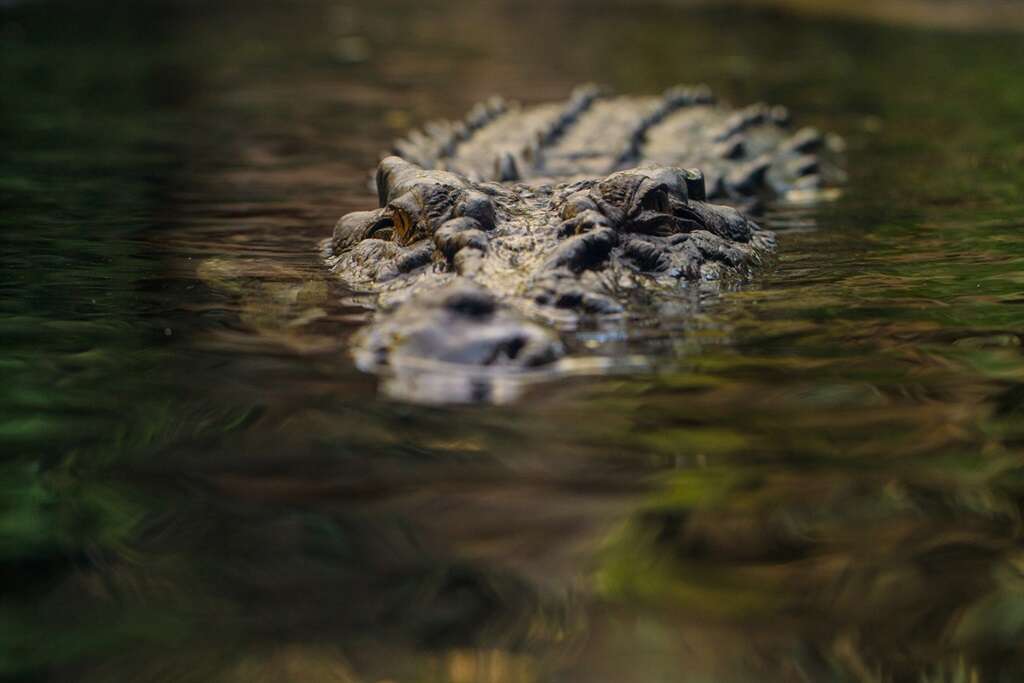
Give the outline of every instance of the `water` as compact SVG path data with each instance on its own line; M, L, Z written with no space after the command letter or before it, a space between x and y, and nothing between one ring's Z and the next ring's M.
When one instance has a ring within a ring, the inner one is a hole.
M690 10L594 3L328 3L10 3L0 11L2 119L0 245L0 470L0 676L18 680L149 681L644 681L1015 681L1024 675L1024 553L1020 551L1024 478L1024 203L1019 199L1024 175L1024 41L1012 33L954 33L810 19L769 10ZM646 367L537 384L506 405L418 405L391 399L376 378L353 369L345 339L367 318L318 265L314 248L340 215L371 203L367 173L392 137L432 117L453 117L492 92L530 101L559 97L580 81L603 81L624 92L655 92L678 82L706 81L725 100L785 102L801 121L844 135L851 182L841 200L815 208L776 209L764 221L780 234L780 260L749 286L707 302L697 317L629 331L621 352L646 354Z

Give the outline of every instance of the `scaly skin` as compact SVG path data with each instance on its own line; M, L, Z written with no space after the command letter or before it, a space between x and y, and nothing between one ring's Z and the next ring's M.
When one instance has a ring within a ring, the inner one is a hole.
M678 287L682 281L711 281L744 276L774 248L774 237L732 208L706 203L704 179L698 171L655 165L612 173L606 177L532 186L473 181L450 171L426 170L395 156L381 162L377 175L380 208L342 216L323 252L329 266L355 290L378 293L379 310L373 323L356 338L356 353L365 367L396 366L426 362L519 369L552 363L564 353L555 327L572 327L583 317L615 317L624 313L623 292Z
M612 96L596 86L580 86L567 101L524 107L495 98L476 106L463 121L433 123L395 143L394 153L424 168L454 171L474 180L519 181L552 181L604 176L619 170L652 164L702 169L709 198L736 203L754 197L813 193L840 182L842 174L829 157L826 137L809 127L792 132L786 108L757 104L738 110L720 106L705 86L672 88L660 96Z

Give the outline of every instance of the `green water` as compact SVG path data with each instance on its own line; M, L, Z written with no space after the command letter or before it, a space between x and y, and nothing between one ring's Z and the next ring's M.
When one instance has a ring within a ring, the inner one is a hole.
M373 3L8 3L1 8L0 307L0 678L31 681L209 681L486 682L1017 681L1024 677L1024 229L1024 40L1013 34L960 34L808 20L768 11L677 10L616 3L382 2ZM678 82L706 81L723 100L784 102L804 122L844 135L850 182L841 200L816 208L776 208L763 221L780 233L779 261L748 287L707 301L698 316L635 330L603 353L647 356L650 369L543 382L505 406L420 406L390 399L376 378L353 369L345 340L367 318L317 264L315 246L341 214L372 204L367 173L393 136L432 117L455 117L492 92L531 101L561 96L578 81L603 81L625 92L654 92Z

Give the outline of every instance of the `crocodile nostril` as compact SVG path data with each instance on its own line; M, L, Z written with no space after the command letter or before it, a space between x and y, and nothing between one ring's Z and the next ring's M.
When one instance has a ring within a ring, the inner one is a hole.
M471 318L483 318L493 315L497 308L497 303L492 293L486 291L467 287L452 290L443 301L443 307L454 313Z
M515 360L520 353L526 346L526 340L522 337L517 336L510 339L504 344L504 352L508 359Z

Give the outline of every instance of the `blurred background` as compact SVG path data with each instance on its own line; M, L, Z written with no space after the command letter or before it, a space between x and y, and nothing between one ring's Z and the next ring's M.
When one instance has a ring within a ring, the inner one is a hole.
M1022 4L991 0L671 2L461 0L122 2L0 1L0 459L0 679L16 681L673 682L1004 682L1024 680L1024 354L1024 45ZM433 118L455 118L492 93L528 102L559 98L588 80L628 93L654 93L678 83L707 83L726 103L785 103L799 122L843 135L850 181L840 199L817 206L776 206L761 219L779 234L779 260L748 286L705 302L698 315L624 330L602 353L648 357L650 367L530 385L505 405L418 405L398 400L385 384L352 368L346 338L368 318L318 263L316 248L341 214L372 204L368 175L393 138Z

